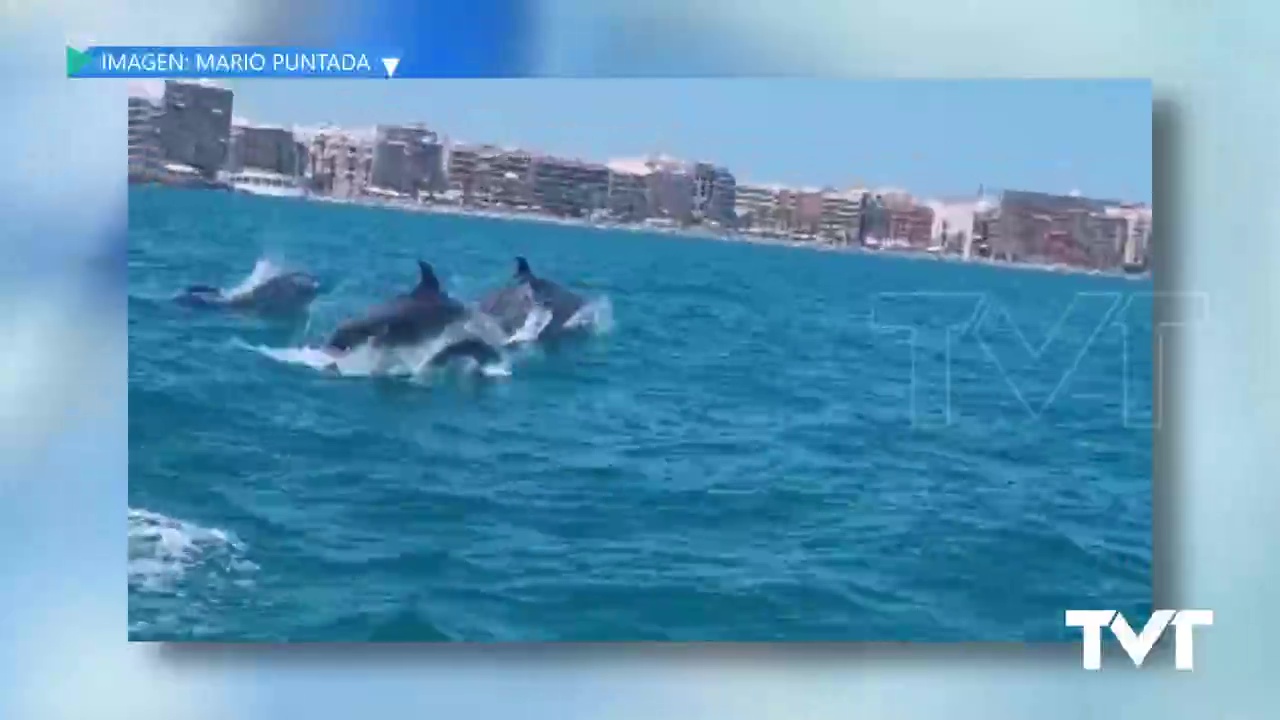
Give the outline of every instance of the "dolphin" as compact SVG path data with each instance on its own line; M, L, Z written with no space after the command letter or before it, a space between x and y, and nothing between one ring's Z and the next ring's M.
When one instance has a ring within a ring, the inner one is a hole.
M305 311L321 291L321 283L313 276L304 272L287 272L270 278L255 287L241 292L229 293L221 289L206 285L191 285L175 298L175 302L191 307L218 308L261 313L267 315L289 315Z
M413 289L367 311L363 316L343 322L331 335L324 348L332 354L345 352L365 343L378 347L401 347L414 345L440 334L450 325L466 317L470 309L444 292L429 263L418 260L420 279ZM472 336L453 342L432 359L433 364L442 364L455 357L469 356L484 365L501 359L498 351L482 339Z
M480 309L494 319L508 335L514 333L522 327L531 313L537 308L542 308L551 313L551 317L539 337L548 336L562 332L567 322L585 305L585 301L578 295L551 281L535 275L525 257L517 257L515 273L507 285L485 297L479 303Z

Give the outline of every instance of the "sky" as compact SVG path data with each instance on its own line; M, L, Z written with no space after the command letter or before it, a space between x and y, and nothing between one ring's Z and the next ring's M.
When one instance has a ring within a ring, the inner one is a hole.
M1021 189L1150 203L1152 191L1151 87L1146 80L1008 80L940 81L748 78L734 79L547 79L498 80L233 80L234 115L256 122L285 125L367 127L380 123L421 122L455 141L485 142L600 161L660 152L689 160L706 160L727 166L741 182L776 183L799 187L897 187L925 197L973 197L982 185L988 190Z

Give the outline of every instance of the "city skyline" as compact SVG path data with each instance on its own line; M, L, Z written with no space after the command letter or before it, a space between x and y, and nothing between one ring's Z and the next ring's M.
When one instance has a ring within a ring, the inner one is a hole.
M416 81L409 85L360 81L316 81L271 84L270 93L259 82L231 81L238 121L303 128L325 125L365 130L376 125L420 122L455 143L490 144L600 162L659 153L725 165L745 184L799 187L896 187L922 197L973 197L979 189L1026 189L1151 204L1150 84L1145 81L891 81L740 79L718 80L542 80ZM155 87L137 83L130 92L157 95Z

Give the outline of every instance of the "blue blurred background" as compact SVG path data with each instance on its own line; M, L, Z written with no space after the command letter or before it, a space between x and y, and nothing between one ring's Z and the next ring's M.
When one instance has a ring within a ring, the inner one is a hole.
M0 327L8 341L0 378L0 718L276 717L285 710L313 717L451 712L467 717L1026 717L1270 717L1275 709L1265 652L1277 632L1266 623L1270 603L1280 597L1270 513L1280 505L1271 449L1280 408L1277 270L1280 229L1280 100L1273 91L1280 55L1273 33L1280 5L1244 0L1227 4L1105 3L1095 0L1045 6L1006 0L954 3L924 1L651 2L435 3L409 13L406 3L195 1L176 6L127 0L109 5L69 0L55 4L9 3L0 12L1 126L9 165L0 177L4 258L0 263ZM123 260L125 204L125 84L64 80L64 44L312 43L376 39L414 44L425 38L462 38L488 50L476 60L519 75L650 75L1071 76L1152 77L1156 99L1155 198L1166 265L1155 270L1164 290L1195 294L1191 301L1158 308L1171 329L1164 336L1156 489L1158 602L1164 606L1213 608L1217 625L1198 634L1196 673L1175 673L1167 657L1138 672L1114 662L1100 675L1079 670L1079 648L653 647L538 648L268 649L170 648L126 644L126 351Z

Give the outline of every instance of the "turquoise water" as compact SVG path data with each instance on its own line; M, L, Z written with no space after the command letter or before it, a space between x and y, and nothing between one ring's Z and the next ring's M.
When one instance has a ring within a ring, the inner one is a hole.
M129 566L130 637L137 640L356 641L383 640L1055 640L1077 638L1063 626L1063 609L1102 607L1148 613L1151 575L1151 390L1149 282L486 219L440 216L163 188L130 190L129 268L130 512ZM415 379L337 375L290 359L359 309L413 285L417 257L431 261L451 294L469 300L508 278L515 254L528 256L536 270L600 301L612 314L575 341L515 351L505 377L453 368ZM335 288L315 303L308 323L289 325L177 307L165 299L187 284L236 285L263 258L318 274Z

